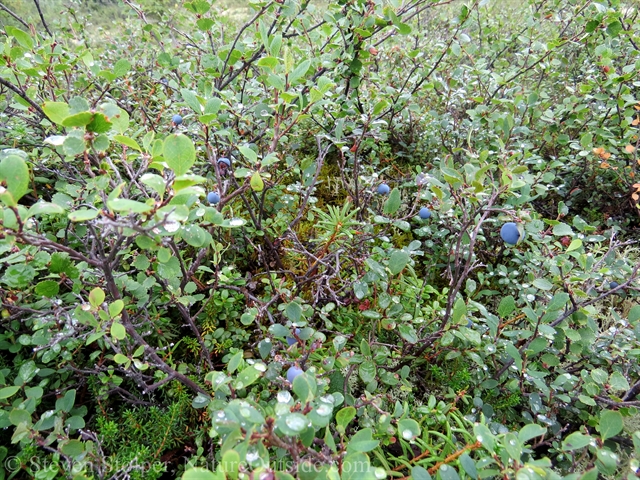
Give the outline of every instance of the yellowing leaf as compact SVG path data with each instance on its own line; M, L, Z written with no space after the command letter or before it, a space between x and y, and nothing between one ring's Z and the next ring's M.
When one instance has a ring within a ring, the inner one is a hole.
M258 192L262 191L264 188L264 183L258 171L257 171L253 173L250 182L251 187L254 191Z

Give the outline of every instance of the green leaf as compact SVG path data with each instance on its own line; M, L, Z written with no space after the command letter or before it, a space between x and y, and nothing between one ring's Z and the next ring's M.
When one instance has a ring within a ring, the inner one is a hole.
M518 438L521 443L525 443L534 438L539 437L547 433L547 429L539 425L535 424L528 424L522 427L518 433Z
M63 454L71 457L75 457L81 455L84 451L84 442L77 440L70 440L63 444L61 448Z
M631 388L629 383L623 374L615 370L611 375L609 379L610 388L615 392L625 392Z
M142 152L141 148L135 140L126 136L120 135L116 135L113 137L113 141L114 140L121 144L134 149L138 151Z
M264 187L264 183L258 171L255 171L251 177L250 181L250 185L253 190L257 192L263 191Z
M117 300L116 300L108 306L109 314L110 318L114 318L120 314L124 308L124 304L123 300L119 299Z
M299 303L294 301L286 305L284 313L288 319L295 323L299 321L301 317L302 313L302 308Z
M63 397L57 399L55 407L57 411L62 411L67 413L71 411L75 402L76 394L76 389L71 389L66 391Z
M507 342L505 347L506 353L513 359L518 371L522 371L523 362L520 354L517 348L511 342Z
M117 61L114 66L113 73L114 73L116 77L121 77L125 75L130 71L131 67L131 63L126 59L122 58Z
M341 480L371 480L376 478L371 472L370 460L366 454L361 452L356 452L352 453L348 453L343 462Z
M508 317L516 308L515 301L513 296L509 295L510 296L503 297L499 304L498 311L498 315L503 319Z
M242 154L251 164L255 164L257 161L257 153L249 147L240 145L242 146L238 146L238 149Z
M532 282L535 287L541 290L547 291L551 289L553 286L553 284L547 280L543 278L537 278Z
M6 269L1 281L12 288L26 288L33 280L37 274L36 270L32 266L23 264L19 264L15 265L12 265Z
M472 458L466 453L465 453L460 456L460 464L469 477L475 480L478 476L476 465ZM414 480L416 480L415 478L414 476Z
M359 369L359 375L363 382L367 383L371 382L375 380L376 374L376 367L373 361L368 360L360 364Z
M425 468L421 466L414 466L411 470L411 476L412 480L432 480L431 476Z
M211 399L207 396L199 392L196 396L192 401L192 407L195 408L203 408L207 406L211 401Z
M134 213L140 213L138 214L146 213L152 210L153 207L145 203L127 199L117 198L106 203L109 209L115 212Z
M553 234L556 236L573 236L573 231L571 227L567 224L563 223L559 223L553 227Z
M90 112L81 112L69 116L63 120L62 125L66 127L83 127L89 124L93 120L94 114Z
M143 184L149 187L158 194L161 199L165 193L166 185L164 178L159 175L151 173L146 173L139 179Z
M8 387L0 388L0 399L5 399L10 397L17 393L21 388L20 386L10 386Z
M622 415L619 411L607 410L602 412L600 420L598 427L603 441L616 435L622 431L624 425Z
M100 113L95 113L90 123L86 127L87 131L102 134L106 133L110 131L112 127L112 123L108 120L104 114ZM105 151L108 147L110 143L108 137L99 134L93 141L93 146L100 151Z
M129 357L119 353L118 353L114 355L114 361L119 364L126 364L130 363L130 361Z
M315 380L310 374L303 373L303 374L296 376L293 382L292 387L293 391L302 403L302 405L313 400L316 394L317 390L317 385Z
M95 209L80 209L75 211L68 214L69 220L73 222L78 222L91 220L95 218L99 215L99 211Z
M111 336L115 339L119 340L123 340L126 336L126 330L124 326L120 323L116 321L114 321L111 325L110 332Z
M585 447L589 445L592 441L592 437L588 435L585 435L580 432L574 432L566 437L562 443L562 449L566 451L571 451L580 449Z
M190 225L183 226L181 230L181 235L184 240L190 245L197 248L202 247L206 243L207 237L207 232L202 228L197 225Z
M410 259L409 255L405 252L400 250L394 250L389 259L388 267L392 275L398 274L405 268L408 263Z
M383 209L383 213L386 215L393 215L398 210L401 205L401 197L399 188L394 188L390 193L388 198L384 204Z
M10 26L5 26L5 30L7 34L14 37L21 46L29 50L33 49L34 44L32 39L30 35L26 32L18 28Z
M8 206L16 206L18 201L29 191L29 169L24 159L17 155L10 155L3 158L0 164L0 182L3 184L0 187L0 199Z
M42 107L43 110L48 117L52 122L56 124L61 125L65 118L69 116L70 112L69 105L63 102L45 102Z
M95 308L100 308L100 307L104 301L105 296L104 291L99 287L95 287L89 294L89 303Z
M408 441L412 441L421 434L421 429L418 423L414 420L409 418L405 418L398 422L398 433L401 438Z
M566 251L566 252L570 252L571 251L576 250L582 247L583 243L582 244L582 240L578 239L574 239L570 244Z
M344 434L346 429L347 425L352 421L356 414L356 410L353 406L349 406L343 408L336 413L336 429L340 434Z
M547 311L550 312L556 311L562 309L568 303L570 299L569 295L565 292L559 292L553 296L547 307Z
M354 435L352 436L347 445L347 452L367 452L372 450L376 448L379 444L379 440L373 440L373 432L371 428L365 428L360 430Z
M310 67L311 63L309 60L303 60L288 76L288 80L291 85L293 85L301 78L306 74Z
M486 425L480 424L476 424L473 429L474 434L477 440L491 453L493 453L495 448L495 437L491 432Z
M438 474L441 480L460 480L460 477L455 468L450 465L441 465L438 471Z
M402 324L398 326L398 332L403 339L407 342L411 344L416 344L419 340L417 333L413 325Z
M180 91L182 96L185 101L194 111L197 115L201 115L203 113L203 109L202 105L198 99L197 95L194 91L184 88Z
M163 156L168 166L174 171L177 176L185 174L195 162L196 154L193 142L187 136L180 134L172 134L165 139L163 147Z
M54 297L58 294L59 290L59 285L56 281L50 280L46 280L38 283L35 288L35 292L37 295L44 296L50 298Z
M237 389L245 388L254 383L264 374L252 365L251 365L240 372L237 376L235 381L234 386Z
M27 216L28 217L39 215L62 214L66 211L62 207L54 203L39 201L31 206L28 211Z
M23 409L15 408L11 410L9 416L9 420L15 427L23 423L27 425L31 425L32 421L31 414L27 411Z
M610 23L609 23L606 29L607 34L612 37L616 37L619 33L623 31L624 29L621 23L617 20L614 21Z

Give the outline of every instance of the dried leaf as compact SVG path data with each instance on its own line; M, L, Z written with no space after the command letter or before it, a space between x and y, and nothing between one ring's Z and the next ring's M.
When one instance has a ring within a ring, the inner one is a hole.
M634 152L637 149L634 146L629 144L625 146L625 151L630 154Z

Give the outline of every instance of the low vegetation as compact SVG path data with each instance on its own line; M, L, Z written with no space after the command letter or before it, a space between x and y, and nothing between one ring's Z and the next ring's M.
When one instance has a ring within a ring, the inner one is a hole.
M324 3L293 0L253 1L243 7L210 1L2 1L0 7L3 32L0 76L0 478L371 480L376 479L633 479L640 473L640 382L639 227L640 23L636 5L613 0L446 1L346 0Z

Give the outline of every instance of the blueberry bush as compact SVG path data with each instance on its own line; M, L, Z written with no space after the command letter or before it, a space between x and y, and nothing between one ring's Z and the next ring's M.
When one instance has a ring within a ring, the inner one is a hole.
M0 478L247 480L487 479L631 479L640 476L640 158L640 23L637 3L617 0L407 0L251 0L243 5L205 0L4 1L0 2L2 33L0 77Z

